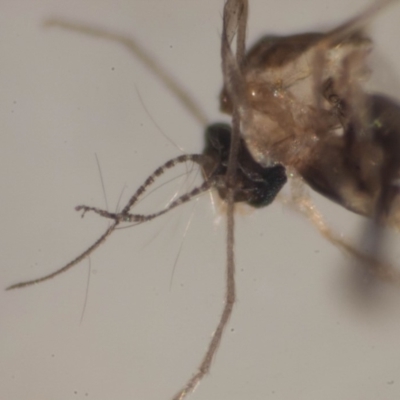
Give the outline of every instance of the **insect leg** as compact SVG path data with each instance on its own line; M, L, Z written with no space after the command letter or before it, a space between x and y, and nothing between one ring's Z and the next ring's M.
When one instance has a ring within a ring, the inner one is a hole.
M344 240L330 228L308 194L305 193L302 183L298 179L294 178L292 182L292 195L287 197L280 196L285 205L302 214L308 219L325 239L333 245L354 258L359 261L361 266L370 273L372 273L379 279L393 283L400 284L400 273L389 264L385 263L381 260L371 255L366 254Z

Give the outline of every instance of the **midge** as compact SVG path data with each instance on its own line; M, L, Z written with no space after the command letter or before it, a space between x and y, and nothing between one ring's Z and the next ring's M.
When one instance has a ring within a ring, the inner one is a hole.
M349 246L330 232L308 198L299 187L305 181L310 187L349 210L370 218L376 228L386 225L399 229L400 223L398 198L400 155L400 106L393 99L369 92L364 88L369 74L366 59L372 48L372 43L364 31L365 26L376 15L377 11L393 1L387 0L375 2L360 15L325 33L307 33L285 37L267 36L261 39L247 53L245 46L248 5L247 0L228 0L224 6L221 51L224 83L221 95L221 108L232 115L232 125L214 124L207 128L204 154L184 155L167 162L157 169L132 196L121 212L113 213L94 207L78 206L77 210L84 213L91 211L112 220L112 224L100 238L84 252L60 269L46 276L12 285L8 289L21 288L53 278L77 264L105 241L117 227L125 223L138 224L154 219L205 191L215 188L226 203L227 222L226 271L226 297L220 320L198 368L172 399L183 399L192 391L209 370L232 312L235 300L234 222L235 202L246 202L255 207L262 207L271 203L286 181L286 171L295 183L292 204L310 217L320 231L334 244L351 253L366 264L374 275L392 280L399 279L395 271ZM146 190L166 170L186 161L196 162L202 168L204 181L200 186L178 198L165 208L148 215L135 214L132 209ZM375 229L377 239L381 229Z

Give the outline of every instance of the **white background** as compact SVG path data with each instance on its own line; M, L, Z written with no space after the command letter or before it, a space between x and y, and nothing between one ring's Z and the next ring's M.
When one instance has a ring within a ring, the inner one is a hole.
M125 199L157 165L181 153L161 135L139 101L139 92L148 111L167 136L188 153L201 151L203 127L120 40L133 40L141 46L197 100L210 122L220 120L217 98L221 84L219 41L223 1L76 0L0 1L0 119L1 123L0 174L0 270L2 287L49 273L77 255L102 233L108 223L91 214L82 219L73 209L77 204L105 205L94 154L100 158L110 209L115 209L122 188L126 185ZM197 202L177 210L157 222L118 232L92 256L89 286L87 260L67 273L41 285L11 292L0 291L0 398L9 400L124 399L168 399L180 388L198 365L221 312L224 289L224 228L207 195ZM211 372L190 399L363 399L398 399L400 395L400 298L392 293L383 293L379 300L362 303L352 291L347 258L323 240L307 221L277 203L265 209L237 216L237 264L238 302ZM250 2L249 42L266 33L284 34L329 28L362 10L366 1L262 1ZM399 78L400 61L398 57L400 6L394 6L374 23L372 32L378 43L379 78L393 96L400 96L392 79ZM359 218L318 197L317 201L337 230L356 243L361 229ZM51 18L85 27L86 33L42 25ZM195 213L176 266L173 271L188 219ZM102 37L88 34L95 27ZM87 306L81 319L87 292Z

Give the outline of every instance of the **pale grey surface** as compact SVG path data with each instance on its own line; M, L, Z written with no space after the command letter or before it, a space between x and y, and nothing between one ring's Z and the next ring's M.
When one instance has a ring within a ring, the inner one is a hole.
M0 3L1 64L0 75L1 148L0 153L1 287L46 274L73 258L101 233L107 224L94 216L81 219L73 207L81 203L105 206L94 154L100 158L110 207L115 209L122 188L126 185L125 198L159 164L180 152L162 137L142 107L137 91L162 130L186 152L200 152L202 147L202 128L147 69L119 43L54 27L45 29L41 24L50 18L76 23L132 38L146 48L196 98L211 122L219 119L217 97L220 85L219 35L221 30L222 1L112 1L108 0L4 1ZM84 319L80 322L87 287L88 261L47 283L14 292L0 291L0 398L9 400L124 399L147 400L171 398L199 363L222 308L224 259L224 233L206 195L198 203L173 276L174 263L192 207L186 207L155 223L116 233L91 259L92 270ZM210 373L190 400L327 399L398 399L400 395L400 298L393 296L371 312L360 312L346 289L345 258L321 238L307 222L279 204L237 218L237 266L238 300L230 326ZM264 1L251 2L249 41L267 32L284 34L329 27L362 9L366 1L300 1ZM375 35L380 41L382 63L395 77L400 65L398 55L400 7L394 7L374 24ZM322 199L317 200L337 229L356 241L360 227L355 217ZM391 80L385 85L396 92Z

